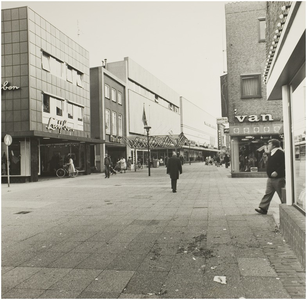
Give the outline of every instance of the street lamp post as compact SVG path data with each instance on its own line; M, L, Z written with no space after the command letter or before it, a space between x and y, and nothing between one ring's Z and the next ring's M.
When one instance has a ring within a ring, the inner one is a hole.
M145 125L147 126L144 126L145 131L146 130L147 134L147 138L148 154L148 176L150 176L150 153L149 138L149 131L151 128L152 127Z

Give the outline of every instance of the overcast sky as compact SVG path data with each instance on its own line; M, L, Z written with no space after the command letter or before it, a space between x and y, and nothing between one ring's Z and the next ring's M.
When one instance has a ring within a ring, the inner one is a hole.
M180 95L184 97L215 117L220 117L221 113L220 86L220 77L227 70L225 54L225 17L224 10L225 2L219 1L198 1L194 2L180 1L157 1L153 2L143 1L132 2L128 1L94 1L90 2L76 1L1 1L2 9L23 6L28 6L90 52L90 67L100 66L102 60L106 59L110 62L123 60L125 56L129 57L167 85Z

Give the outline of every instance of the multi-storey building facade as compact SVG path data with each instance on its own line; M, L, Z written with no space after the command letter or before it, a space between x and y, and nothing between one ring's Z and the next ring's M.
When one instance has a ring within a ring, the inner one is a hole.
M266 51L267 57L267 63L263 70L263 76L266 88L268 103L278 101L283 105L283 120L284 124L283 129L286 166L286 186L284 195L287 205L280 205L280 228L286 240L291 245L304 267L306 263L306 221L305 217L306 207L306 2L288 2L268 2L267 9L267 47Z
M128 137L141 136L147 135L144 128L143 115L144 110L147 122L150 127L150 135L154 136L165 135L180 135L180 98L178 94L165 84L130 58L126 57L123 61L107 63L107 70L114 74L126 84L126 92L125 96L126 102L126 113L127 129L126 133ZM126 155L137 158L141 156L144 162L148 160L146 149L133 149L128 147ZM158 151L153 151L152 158L159 158L167 155L167 149L161 149ZM137 151L136 155L133 151Z
M225 5L226 25L227 63L227 80L223 79L223 83L227 83L227 108L225 108L225 102L223 102L223 117L228 117L229 125L229 133L231 141L231 166L232 176L265 176L266 163L267 159L265 149L267 141L271 138L279 138L282 131L282 102L274 100L268 102L265 86L262 81L262 74L266 59L266 2L236 2ZM226 87L222 87L224 91Z
M13 141L9 148L9 154L5 153L5 148L2 143L2 179L7 176L7 169L6 160L8 155L12 180L21 181L37 181L39 175L54 174L56 168L63 164L68 153L71 153L76 167L87 174L91 172L89 163L90 159L90 144L103 142L101 140L91 139L89 83L89 53L51 24L28 7L15 8L2 10L2 86L1 90L2 94L2 137L6 134L12 135Z
M104 159L106 153L111 157L114 166L121 157L127 157L126 146L123 139L126 137L126 112L125 89L125 83L109 71L104 67L96 67L90 69L90 77L91 113L91 132L93 138L103 139L106 143L98 145L93 148L92 158L93 158L92 164L98 172L104 171Z
M202 160L206 157L210 156L212 157L218 152L217 147L217 119L187 99L181 96L180 98L181 124L181 132L183 132L188 141L183 147L183 155L185 160L188 161L191 159L193 161L201 159Z

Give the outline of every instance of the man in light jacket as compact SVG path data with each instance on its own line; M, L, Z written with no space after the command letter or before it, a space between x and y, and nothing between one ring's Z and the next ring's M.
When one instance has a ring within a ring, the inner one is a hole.
M281 201L282 201L282 189L285 185L285 157L284 152L280 146L280 141L276 139L273 139L268 142L268 152L269 152L267 164L267 176L268 176L266 189L265 194L260 202L259 207L255 209L258 213L263 214L267 214L270 204L276 191Z
M179 174L182 174L182 166L180 160L177 156L175 151L174 151L171 158L168 159L167 166L167 174L169 174L171 179L171 186L173 193L176 193L177 189L177 181L179 178Z

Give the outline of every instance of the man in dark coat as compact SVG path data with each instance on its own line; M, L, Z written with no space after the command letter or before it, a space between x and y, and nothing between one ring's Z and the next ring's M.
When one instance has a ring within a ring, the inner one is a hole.
M105 156L104 162L105 168L105 178L110 178L110 169L111 161L107 153Z
M182 166L179 158L177 157L176 152L173 152L173 153L172 157L168 159L167 168L167 174L169 174L171 179L171 186L173 193L176 193L177 187L177 181L179 178L179 173L182 174Z
M260 202L259 207L255 209L258 213L263 214L267 214L269 207L271 201L275 193L277 193L282 202L282 189L285 185L285 156L283 150L281 149L279 140L273 139L268 142L268 152L270 152L268 157L267 168L267 176L268 176L265 194Z

